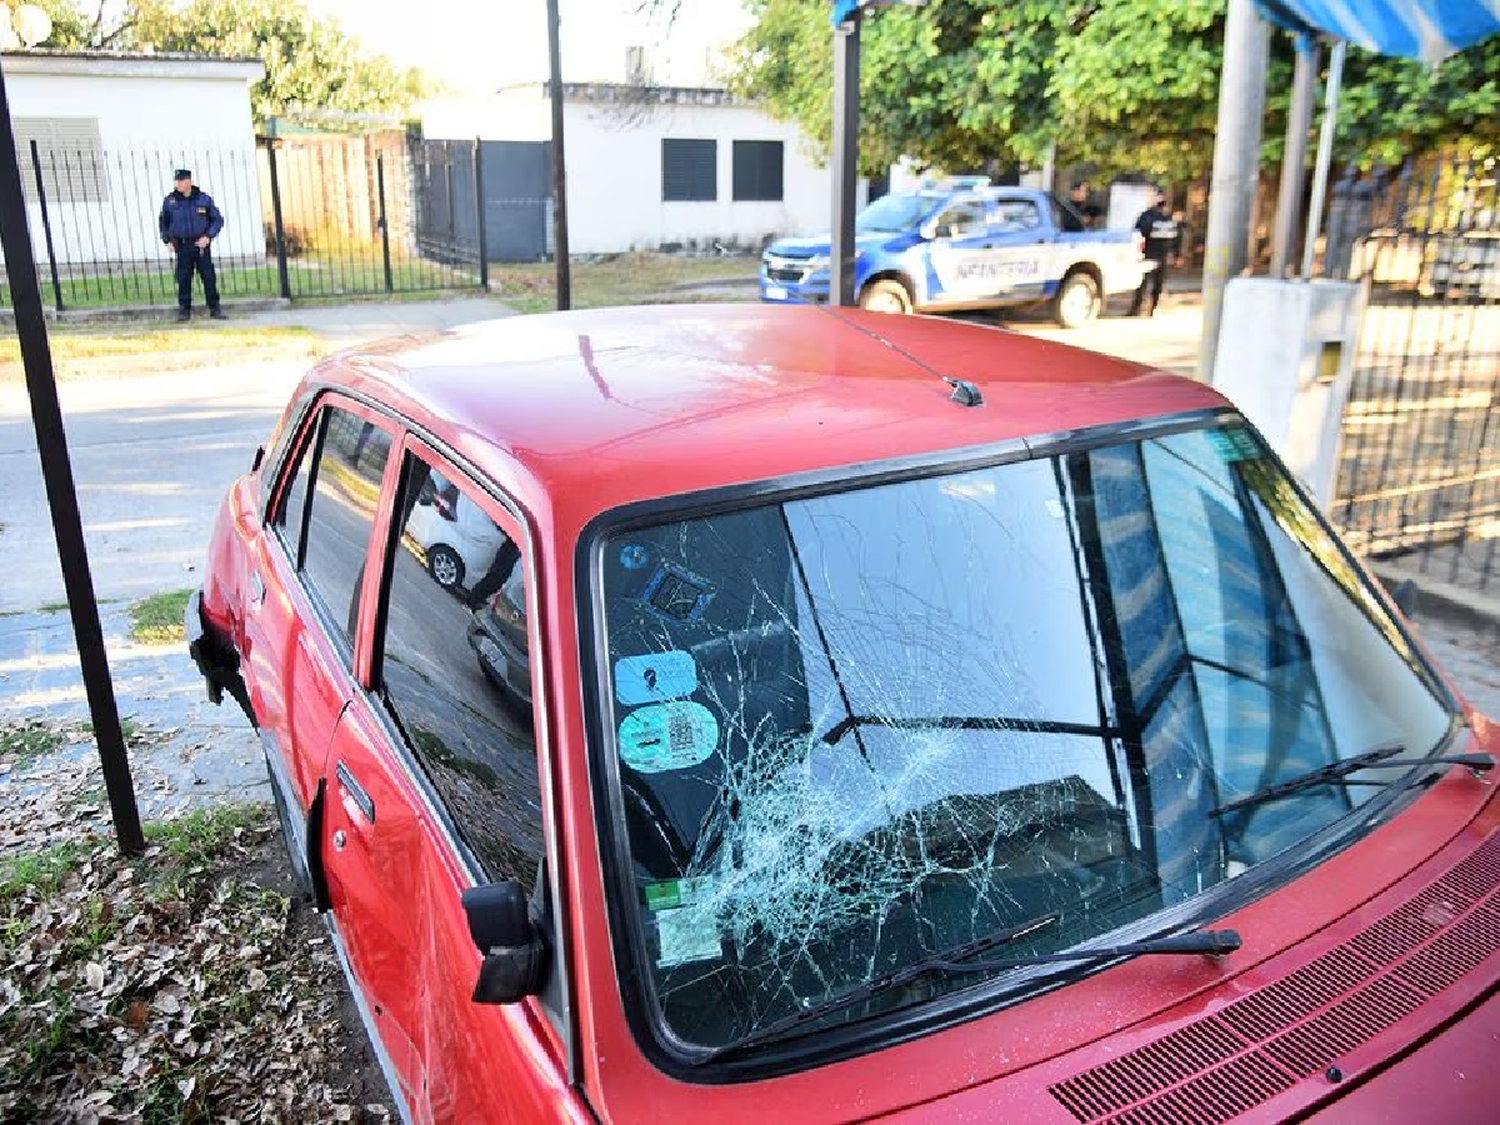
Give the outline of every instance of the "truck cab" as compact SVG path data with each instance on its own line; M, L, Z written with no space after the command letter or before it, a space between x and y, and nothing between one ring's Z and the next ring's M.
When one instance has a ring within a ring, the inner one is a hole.
M907 193L891 193L870 204L856 218L855 292L861 308L890 313L937 312L997 308L1047 302L1063 327L1077 327L1098 317L1109 295L1133 291L1153 264L1145 259L1134 231L1076 230L1064 203L1037 189L991 186L986 179L969 177ZM823 234L773 241L762 257L760 299L780 303L823 303L829 299L831 236Z

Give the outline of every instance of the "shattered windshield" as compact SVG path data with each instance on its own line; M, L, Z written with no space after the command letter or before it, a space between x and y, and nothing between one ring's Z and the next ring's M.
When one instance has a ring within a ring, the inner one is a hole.
M1057 919L1004 951L1007 956L1067 949L1181 904L1295 846L1373 799L1378 786L1323 784L1226 811L1218 806L1275 782L1389 743L1426 755L1444 739L1451 721L1402 636L1247 428L1224 425L1036 459L841 491L613 533L603 541L600 577L609 680L606 751L615 785L611 810L630 852L616 863L631 879L629 933L661 1025L675 1042L714 1049L938 953L1043 916ZM978 974L937 975L833 1012L818 1025L828 1028L988 982Z

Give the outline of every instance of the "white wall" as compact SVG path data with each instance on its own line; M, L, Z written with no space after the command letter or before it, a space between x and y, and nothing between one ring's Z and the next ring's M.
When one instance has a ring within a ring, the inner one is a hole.
M757 246L766 237L828 229L831 187L828 169L813 164L797 127L773 119L751 106L733 105L668 104L639 107L570 101L565 107L564 127L567 161L569 235L570 251L583 254L657 248L665 244L726 242ZM479 102L432 103L423 112L424 133L429 137L535 141L550 139L550 110L538 87ZM713 139L717 142L717 199L712 202L667 202L662 199L662 138ZM783 198L780 202L733 201L733 144L735 140L783 141Z
M175 167L191 167L197 184L212 195L226 221L214 251L219 258L264 257L260 194L256 178L249 84L260 71L259 64L178 60L65 58L15 54L5 56L6 83L12 117L80 117L97 119L105 158L100 162L108 184L108 199L97 203L65 203L49 200L48 212L59 262L128 261L167 255L157 233L157 217ZM34 248L42 275L47 269L40 207L27 207ZM29 151L20 153L23 177L31 178Z

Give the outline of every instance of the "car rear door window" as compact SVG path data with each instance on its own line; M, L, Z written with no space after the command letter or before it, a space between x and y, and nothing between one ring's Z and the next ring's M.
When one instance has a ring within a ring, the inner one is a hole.
M352 646L358 601L381 485L391 446L391 435L374 421L330 405L322 410L298 457L297 465L274 522L313 595L322 605L338 633Z
M490 880L515 879L528 889L535 884L543 848L540 788L534 732L525 566L516 524L500 515L497 506L463 476L408 452L396 515L402 527L390 566L379 676L386 705L455 829Z

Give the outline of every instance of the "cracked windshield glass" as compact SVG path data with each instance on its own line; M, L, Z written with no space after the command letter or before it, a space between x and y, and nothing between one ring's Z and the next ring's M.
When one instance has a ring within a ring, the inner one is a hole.
M631 932L665 1031L683 1045L721 1047L904 967L1045 915L1057 917L989 957L1065 950L1184 903L1346 818L1390 784L1320 784L1229 810L1219 806L1316 767L1397 742L1412 756L1432 752L1451 724L1405 641L1248 430L1230 425L616 532L604 542L601 578L611 686L608 751L630 855L620 860L633 882ZM995 986L995 972L927 974L812 1019L828 1028L960 989ZM1087 965L1049 966L1049 974L1092 972Z

